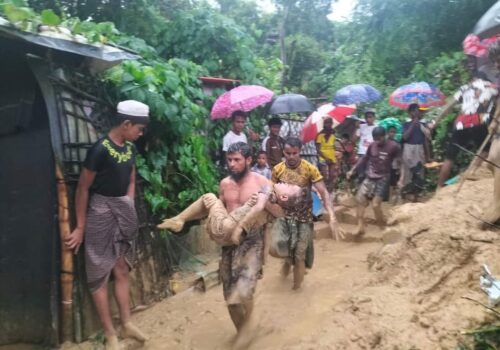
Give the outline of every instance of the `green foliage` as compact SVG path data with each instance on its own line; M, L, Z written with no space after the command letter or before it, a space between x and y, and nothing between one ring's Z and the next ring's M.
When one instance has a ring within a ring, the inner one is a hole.
M287 37L286 46L288 56L287 85L290 90L304 93L308 95L314 95L314 91L310 89L309 83L318 73L317 68L322 66L322 64L326 61L327 55L321 44L311 37L299 34Z
M145 196L155 214L161 211L177 212L194 199L206 192L215 192L217 187L217 175L214 167L206 152L207 144L203 135L208 111L203 106L206 97L201 89L199 78L204 72L202 68L191 62L179 59L174 59L167 61L158 58L153 61L127 61L109 71L106 79L113 84L116 94L122 99L136 99L149 105L153 119L148 132L149 145L145 158L139 158L137 166L138 172L149 184L145 191ZM196 129L200 133L192 133Z
M178 57L188 59L206 68L210 74L217 76L226 76L251 82L255 79L257 74L254 59L253 51L255 44L253 38L249 35L231 19L214 12L199 10L180 12L178 17L167 23L165 29L161 35L162 39L159 45L159 52L164 57Z
M280 87L281 77L281 71L283 66L282 61L277 58L273 58L265 59L261 57L257 57L255 60L256 72L257 70L256 82L261 85L266 87L271 90L275 91L279 91Z
M41 15L42 23L46 25L55 26L60 25L61 21L60 17L54 13L52 9L46 9L41 12Z
M313 38L324 45L331 47L333 40L333 25L327 17L331 10L332 0L272 0L278 9L278 21L283 15L283 9L288 6L288 16L285 28L287 33L292 35L299 34L305 35Z
M466 344L459 344L456 350L497 350L500 346L500 324L494 324L486 325L480 328L470 331L466 332L465 334L472 336L472 340L473 342L470 346Z
M89 21L82 21L77 18L69 18L62 22L52 10L43 10L40 16L30 8L18 7L12 1L2 7L3 14L20 28L31 29L34 22L55 25L61 24L71 30L73 35L83 35L91 42L112 43L129 47L139 52L144 58L138 61L127 61L107 71L103 78L116 102L125 99L133 99L146 103L150 108L152 120L147 135L147 152L136 160L138 172L148 184L145 189L145 197L155 214L167 212L173 214L204 193L216 191L218 179L214 166L207 155L206 126L208 111L204 106L211 102L203 92L199 77L207 74L206 70L192 62L181 59L166 60L160 57L155 50L142 39L128 36L119 32L111 22L94 23Z
M35 31L42 22L40 18L32 9L28 7L25 1L21 0L8 0L1 4L0 5L1 11L6 18L8 20L15 26L20 29L26 31Z

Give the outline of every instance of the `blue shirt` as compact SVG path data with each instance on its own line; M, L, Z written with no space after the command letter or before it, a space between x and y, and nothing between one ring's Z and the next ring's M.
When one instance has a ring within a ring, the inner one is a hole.
M412 133L408 139L409 140L403 140L404 143L412 144L417 145L423 145L425 141L425 136L421 129L422 125L420 121L413 129ZM403 125L403 135L410 127L412 123L413 122L405 122Z

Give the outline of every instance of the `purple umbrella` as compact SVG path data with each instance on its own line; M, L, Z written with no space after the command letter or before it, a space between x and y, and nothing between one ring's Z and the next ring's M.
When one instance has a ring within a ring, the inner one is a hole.
M337 92L333 98L333 104L337 105L340 104L351 105L349 104L371 103L379 101L382 99L382 94L378 90L371 86L367 84L352 84L354 85L349 85L337 91Z

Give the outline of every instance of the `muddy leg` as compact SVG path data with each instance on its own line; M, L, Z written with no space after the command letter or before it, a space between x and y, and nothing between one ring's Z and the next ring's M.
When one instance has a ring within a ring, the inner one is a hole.
M355 236L360 236L364 235L365 231L365 226L364 215L367 204L368 203L359 203L358 201L357 210L357 227L355 232L354 233Z
M297 244L295 251L295 258L293 270L294 283L293 284L293 290L299 290L304 279L305 271L305 257L308 244L308 239L305 240L301 239Z
M295 290L299 290L304 279L305 271L305 261L301 260L302 261L296 261L293 267L293 285L292 289Z
M442 188L443 187L451 172L451 170L453 166L453 161L449 159L446 159L441 167L439 175L437 184L438 188Z
M386 225L386 219L384 216L382 208L382 203L383 199L381 197L375 196L372 202L372 205L377 224L380 228Z
M288 275L289 275L292 263L290 258L285 258L281 269L281 276L284 278L288 277Z
M230 304L232 305L228 305L228 309L231 319L237 330L239 332L242 328L244 324L245 320L245 309L243 305L244 304Z
M493 201L483 215L482 219L486 222L494 224L496 222L500 219L500 169L494 169L494 182L493 197ZM488 228L490 226L484 223L480 226L484 229Z
M180 232L182 229L186 221L196 220L204 218L208 215L208 209L207 204L214 203L217 201L217 197L213 193L209 193L202 196L194 202L179 214L173 218L165 219L161 224L157 225L158 228L163 229L167 229L176 232Z

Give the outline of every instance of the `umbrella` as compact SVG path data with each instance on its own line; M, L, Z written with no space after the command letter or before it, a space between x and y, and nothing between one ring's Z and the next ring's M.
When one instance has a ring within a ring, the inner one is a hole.
M389 128L393 127L396 129L396 133L395 140L400 143L402 136L402 126L400 121L396 118L392 117L388 117L378 122L377 126L382 126L387 132Z
M416 103L425 108L440 106L445 104L445 96L438 88L431 84L424 82L416 82L399 87L390 95L389 102L392 105L405 110L411 104Z
M257 107L270 102L274 94L272 91L257 85L242 85L226 92L217 98L211 110L211 120L229 118L234 111L240 110L246 112L253 110Z
M316 136L323 128L323 122L325 118L333 118L333 126L334 128L341 124L345 120L347 116L351 115L357 108L353 105L340 105L336 106L331 104L326 104L321 106L307 118L304 124L303 128L301 132L301 139L304 143L315 140Z
M308 99L304 95L290 93L278 96L272 103L269 109L268 113L271 114L299 113L310 112L314 111L314 108Z
M349 85L337 91L333 99L333 104L338 105L342 104L345 105L365 103L372 103L378 101L382 99L382 94L378 90L371 86L367 84L352 84L354 85Z
M498 39L497 35L482 40L476 35L472 34L468 34L463 43L463 50L466 55L471 55L476 57L480 57L480 58L488 56L488 50L489 46L496 42Z
M476 24L474 28L473 33L477 35L482 39L500 33L500 1L497 1L479 20Z

